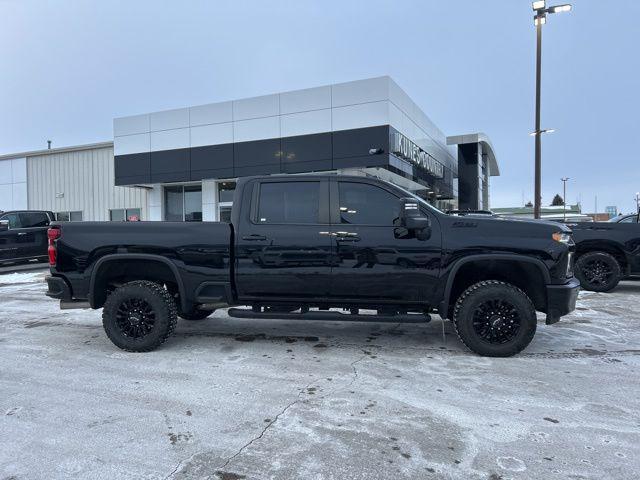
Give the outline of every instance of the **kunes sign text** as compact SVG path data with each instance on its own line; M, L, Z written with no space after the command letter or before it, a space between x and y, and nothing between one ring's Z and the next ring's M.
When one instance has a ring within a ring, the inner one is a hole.
M405 136L398 132L391 132L391 152L400 157L411 162L417 166L426 170L431 174L439 178L444 178L444 166L426 152L412 142Z

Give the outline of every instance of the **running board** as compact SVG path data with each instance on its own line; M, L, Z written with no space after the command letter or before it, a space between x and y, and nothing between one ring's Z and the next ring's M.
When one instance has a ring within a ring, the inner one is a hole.
M60 310L79 309L90 309L91 307L89 301L75 300L60 300Z
M288 313L266 312L254 312L250 309L230 308L228 312L229 317L242 318L256 318L269 319L292 320L309 320L332 321L380 322L389 323L426 323L431 321L430 315L420 314L377 315L349 314L345 314L338 312L330 312L312 311L305 313Z

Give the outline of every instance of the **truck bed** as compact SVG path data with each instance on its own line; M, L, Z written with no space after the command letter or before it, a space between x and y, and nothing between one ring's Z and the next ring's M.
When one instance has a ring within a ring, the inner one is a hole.
M61 235L57 242L57 264L52 269L52 275L64 274L70 285L73 298L87 298L92 276L97 269L102 267L111 259L125 254L131 262L131 268L136 269L134 260L153 256L165 258L170 268L177 268L185 291L195 295L203 293L203 284L230 284L231 275L233 230L231 224L220 222L195 222L191 223L175 222L60 222L52 225L61 230Z

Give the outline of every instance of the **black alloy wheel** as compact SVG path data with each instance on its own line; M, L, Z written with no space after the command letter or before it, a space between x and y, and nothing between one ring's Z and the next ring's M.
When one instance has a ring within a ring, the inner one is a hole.
M150 281L133 281L120 286L110 293L103 307L103 327L108 338L118 347L124 350L134 352L147 352L153 350L166 341L173 332L177 323L177 310L173 297L163 286Z
M516 307L508 301L500 299L493 299L484 302L477 306L473 316L473 326L474 330L479 337L491 344L503 344L512 340L517 334L520 328L520 316Z
M135 298L128 298L123 301L117 309L116 316L116 324L122 335L135 340L141 339L150 333L154 328L156 321L156 315L151 305L143 299Z
M605 252L590 252L579 257L576 263L575 273L579 280L583 289L598 292L606 292L611 290L616 287L622 277L622 270L616 258Z
M537 323L535 307L525 292L513 285L505 282L494 280L485 280L470 286L459 296L454 307L453 318L454 327L461 341L472 351L483 356L498 357L506 357L514 355L523 350L531 341L535 334Z

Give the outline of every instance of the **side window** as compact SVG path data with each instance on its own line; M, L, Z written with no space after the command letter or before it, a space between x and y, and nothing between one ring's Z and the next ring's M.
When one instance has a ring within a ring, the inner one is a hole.
M319 224L320 182L305 182L266 182L261 184L258 205L258 223L271 224Z
M619 223L634 223L637 221L637 217L635 216L629 216L627 217L622 219Z
M27 228L44 227L48 226L49 222L48 216L43 212L24 212L20 213L21 228Z
M339 182L339 194L340 224L392 226L399 213L399 201L398 197L379 187L372 185L360 183L346 182Z
M114 221L119 222L125 221L125 210L123 209L111 209L109 213L110 217L110 221Z
M9 213L4 215L0 218L3 220L8 220L10 229L21 228L20 218L18 213Z

